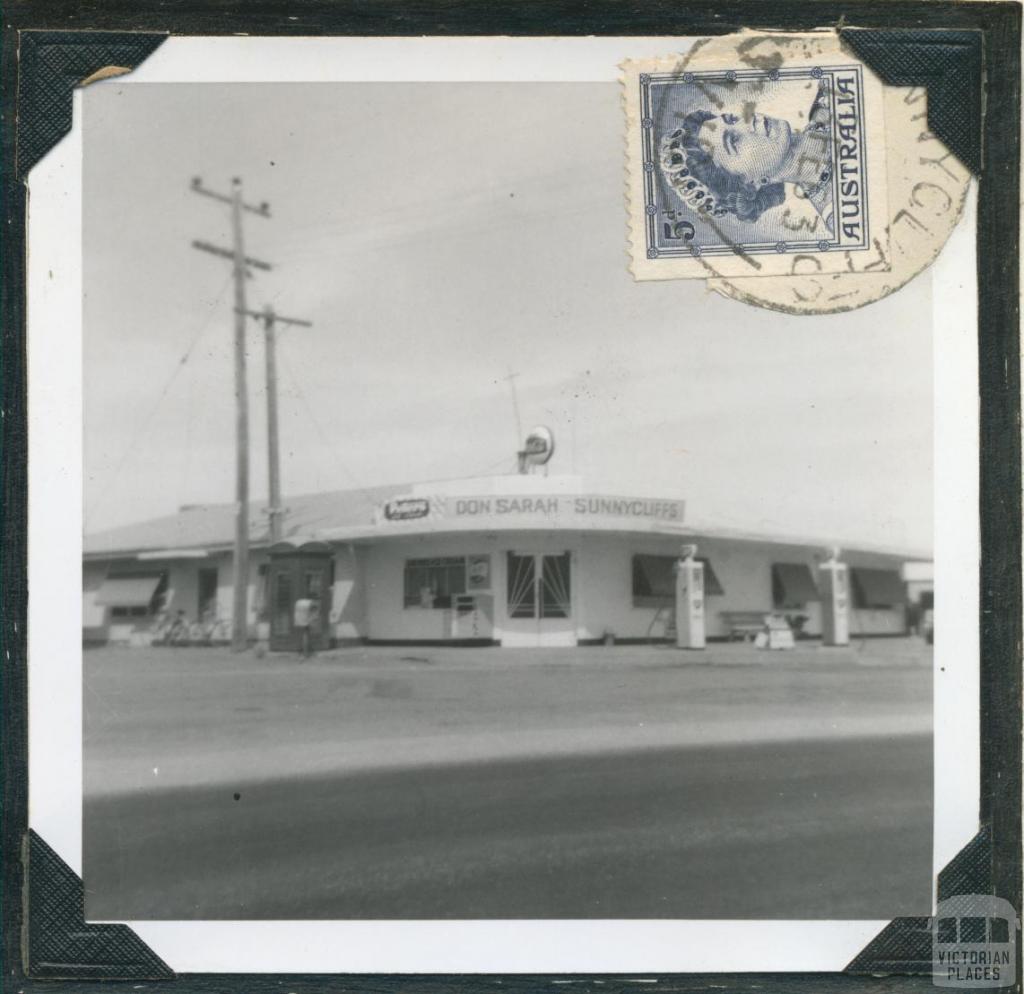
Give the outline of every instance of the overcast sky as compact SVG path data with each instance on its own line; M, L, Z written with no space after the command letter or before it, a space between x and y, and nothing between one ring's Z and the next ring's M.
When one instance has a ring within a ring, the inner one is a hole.
M248 282L248 303L314 321L314 328L280 329L279 346L282 467L285 494L511 471L517 439L509 373L515 371L523 427L547 423L558 438L550 472L580 472L590 484L628 494L681 497L700 520L927 548L932 544L931 292L927 274L893 297L851 314L797 319L724 300L692 280L635 284L626 269L622 118L617 84L516 84L122 85L115 81L85 90L85 525L90 531L173 511L181 504L233 500L234 434L230 263L190 248L194 238L230 245L228 208L188 190L192 175L225 192L233 175L244 177L246 199L271 202L273 220L246 216L247 252L276 267ZM264 359L260 334L253 323L249 340L254 497L266 492Z

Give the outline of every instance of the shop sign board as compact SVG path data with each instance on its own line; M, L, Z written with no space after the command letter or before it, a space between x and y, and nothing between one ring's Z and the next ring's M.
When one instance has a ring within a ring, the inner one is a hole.
M430 501L425 498L416 498L408 497L391 500L383 504L382 515L386 521L404 521L421 519L427 517L430 512Z
M531 528L634 528L638 530L682 527L684 520L684 502L670 499L590 494L537 494L480 495L447 495L395 498L385 503L377 523L384 525L418 524L445 530L524 527Z

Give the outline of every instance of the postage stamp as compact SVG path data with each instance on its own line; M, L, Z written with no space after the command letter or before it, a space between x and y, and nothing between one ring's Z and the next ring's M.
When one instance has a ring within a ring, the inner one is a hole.
M934 262L963 213L971 175L927 126L927 92L921 87L884 87L886 125L890 138L886 148L887 195L889 210L886 228L890 265L888 271L827 272L818 257L804 254L791 274L770 279L755 277L711 278L706 282L710 289L746 303L792 314L821 314L852 310L893 293Z
M842 51L833 35L748 36L726 49L719 40L694 47L686 57L632 62L623 65L626 103L632 270L637 279L769 276L793 273L810 256L824 272L885 272L890 264L886 232L885 126L881 83L862 64Z

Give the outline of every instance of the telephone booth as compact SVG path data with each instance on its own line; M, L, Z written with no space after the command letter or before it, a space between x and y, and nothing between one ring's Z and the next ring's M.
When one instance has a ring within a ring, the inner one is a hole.
M301 633L294 623L295 604L299 599L308 598L318 605L311 628L313 650L325 648L329 644L331 601L333 582L333 556L329 547L322 543L308 543L298 546L285 542L271 547L268 573L267 602L269 613L271 651L298 652L301 648Z

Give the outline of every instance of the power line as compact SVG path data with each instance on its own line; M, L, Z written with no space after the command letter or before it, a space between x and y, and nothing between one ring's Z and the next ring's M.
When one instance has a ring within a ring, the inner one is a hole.
M335 447L331 443L313 411L288 358L286 349L282 348L279 352L283 367L294 392L301 403L309 420L320 439L321 443L330 454L338 467L354 484L357 491L372 508L376 510L377 502L368 495L369 490L342 461Z
M89 520L119 478L129 458L143 437L149 430L154 419L171 388L210 325L216 313L215 309L231 281L230 275L224 282L210 306L210 311L206 319L199 328L181 357L175 365L160 391L154 404L144 419L140 422L108 482L85 512L83 525L87 531Z
M510 473L515 473L517 466L517 460L512 460L509 456L505 455L482 469L468 475L466 478L470 479L491 476L493 472L501 467L507 467Z
M328 220L328 216L318 216L309 223L293 226L290 236L286 236L279 244L286 254L299 245L313 255L323 255L317 243L326 242L336 245L340 236L365 229L372 221L374 231L393 223L396 229L395 240L401 238L401 229L408 229L409 224L440 217L450 222L453 208L462 209L470 217L475 219L481 216L479 210L469 210L470 205L482 206L494 200L497 194L492 184L485 184L432 198L427 206L421 199L413 198L407 202L388 204L375 203L371 209L360 211L348 211L336 220ZM552 170L516 181L517 204L536 189L542 192L564 175L563 170ZM546 216L547 208L524 211L524 217Z

